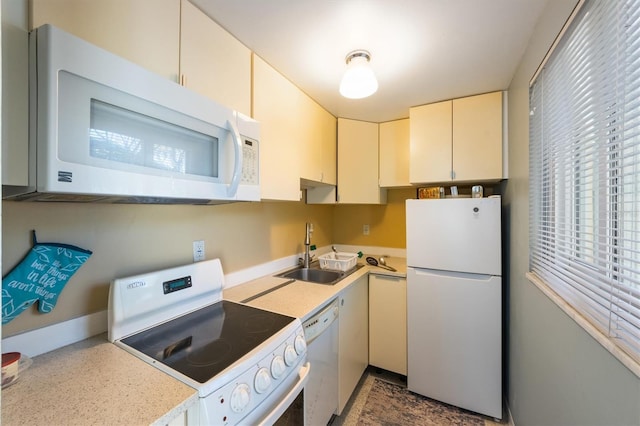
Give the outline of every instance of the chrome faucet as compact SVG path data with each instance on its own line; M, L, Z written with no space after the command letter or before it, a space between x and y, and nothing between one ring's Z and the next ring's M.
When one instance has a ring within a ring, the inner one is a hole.
M306 223L306 234L304 243L305 247L305 251L303 259L303 267L305 268L309 268L310 264L310 255L309 250L310 252L311 236L311 225L310 223Z

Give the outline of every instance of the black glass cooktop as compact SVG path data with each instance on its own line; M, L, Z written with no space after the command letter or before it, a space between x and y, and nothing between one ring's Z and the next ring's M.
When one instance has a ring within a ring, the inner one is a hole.
M294 320L294 318L228 301L222 301L121 340L127 345L203 384L262 343Z

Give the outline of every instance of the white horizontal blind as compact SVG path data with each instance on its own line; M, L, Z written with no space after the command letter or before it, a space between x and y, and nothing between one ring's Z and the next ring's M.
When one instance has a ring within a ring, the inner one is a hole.
M640 361L640 0L587 0L563 36L530 90L530 269L635 359Z

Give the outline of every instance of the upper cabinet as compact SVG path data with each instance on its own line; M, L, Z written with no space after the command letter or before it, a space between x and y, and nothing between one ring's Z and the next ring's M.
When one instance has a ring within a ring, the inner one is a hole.
M501 180L503 175L503 92L495 92L410 108L410 182L415 184L435 182L476 182Z
M180 83L187 87L245 115L250 116L251 112L251 51L215 22L187 0L181 0L180 41Z
M261 151L260 155L261 189L263 199L282 200L300 200L301 178L311 182L334 185L336 181L335 160L335 133L336 119L262 59L254 55L253 66L253 115L261 124Z
M251 114L251 51L187 0L132 0L124 2L73 0L32 0L32 29L48 22L53 25L146 68L171 80L177 82L224 105L239 111L248 116Z
M410 108L410 182L413 183L446 181L451 180L452 164L452 100Z
M379 123L379 187L403 187L410 186L409 173L409 135L410 129L409 119L404 119L387 122Z
M457 99L453 100L453 166L454 180L461 181L492 180L498 180L503 178L502 160L503 146L503 92L494 92L486 94Z
M2 184L6 185L25 186L29 185L28 153L28 72L28 7L27 0L13 0L1 2L2 34L2 120Z
M301 153L300 145L296 139L296 133L300 133L299 124L291 119L291 113L297 110L300 99L300 94L296 87L258 56L254 55L253 64L253 117L261 123L260 154L260 169L261 199L268 199L298 201L300 197L299 168L299 160Z
M337 121L335 117L306 95L298 118L304 122L306 137L300 142L303 146L303 154L301 158L301 178L307 181L311 185L319 184L336 185L336 129Z
M379 185L378 166L379 155L378 140L379 125L376 123L338 118L338 204L386 204L386 189L381 189Z
M79 37L172 80L177 81L179 59L180 21L180 0L89 1L85 0L31 0L31 17L32 29L48 23Z

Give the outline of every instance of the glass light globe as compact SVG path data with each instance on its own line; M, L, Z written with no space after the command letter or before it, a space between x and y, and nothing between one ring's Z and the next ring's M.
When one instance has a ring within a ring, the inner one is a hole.
M348 61L348 67L342 78L339 91L342 96L352 99L358 99L368 97L377 91L378 87L378 82L369 64L369 60L368 56L361 55L351 57Z

